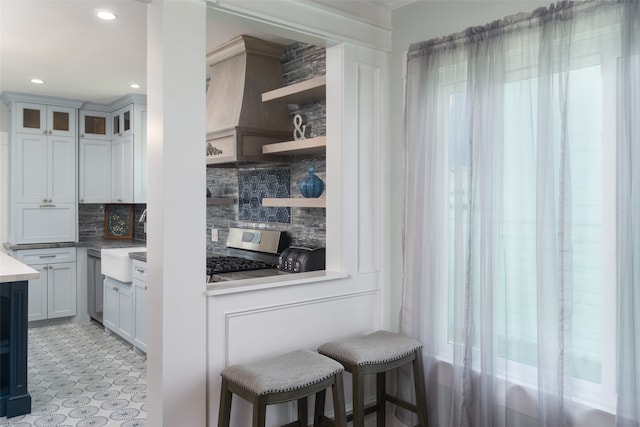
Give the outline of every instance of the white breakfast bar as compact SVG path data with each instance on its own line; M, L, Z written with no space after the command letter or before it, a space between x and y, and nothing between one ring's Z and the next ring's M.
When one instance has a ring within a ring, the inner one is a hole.
M0 253L0 417L5 416L9 418L29 413L31 412L31 398L27 389L27 359L28 325L27 317L28 309L28 280L39 278L39 272L4 253Z

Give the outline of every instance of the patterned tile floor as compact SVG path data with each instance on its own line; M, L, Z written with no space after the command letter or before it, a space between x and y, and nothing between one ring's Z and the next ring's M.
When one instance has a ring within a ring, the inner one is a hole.
M133 352L132 348L113 336L106 334L101 326L91 322L29 328L28 379L28 388L32 398L32 414L10 418L0 417L0 427L13 426L17 427L38 426L83 427L87 426L130 427L146 425L146 357Z

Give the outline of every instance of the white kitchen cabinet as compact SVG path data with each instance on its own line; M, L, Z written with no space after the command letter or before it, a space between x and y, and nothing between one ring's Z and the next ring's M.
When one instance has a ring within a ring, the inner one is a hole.
M75 316L77 312L76 296L77 286L76 257L76 248L33 249L16 251L12 254L19 260L32 267L40 273L40 279L29 280L28 321L41 320Z
M111 143L111 201L118 203L134 203L133 193L134 191L134 177L133 179L134 168L133 135L128 135L115 137Z
M15 141L15 153L13 166L16 168L14 176L15 192L15 203L39 203L46 204L75 203L76 161L76 143L74 137L52 135L52 136L29 134L17 134Z
M109 203L112 201L111 196L111 157L112 149L110 140L87 138L81 138L79 144L79 203Z
M145 352L147 351L147 273L146 262L135 260L133 262L133 282L132 280L134 295L134 340L133 344L139 349Z
M77 208L75 204L65 203L63 204L16 204L13 208L14 214L12 230L14 234L14 238L17 243L27 244L61 242L71 242L76 240L77 219Z
M107 112L84 110L80 110L79 115L79 128L80 138L87 138L94 139L109 140L112 138L111 123L111 114Z
M112 113L113 130L111 143L111 203L146 203L147 171L146 138L146 103L140 99L129 96L123 99L133 99L133 103L125 105Z
M104 292L103 305L104 303L103 325L127 341L133 343L134 320L133 315L133 297L132 284L118 281L109 277L105 277L104 282Z
M23 94L4 92L2 98L8 107L11 132L9 138L9 242L18 244L68 242L77 240L77 112L81 102L57 98L39 97Z
M76 118L77 110L71 107L33 103L17 102L15 106L16 128L16 132L21 133L27 133L45 135L68 136L74 137L76 134Z
M112 136L116 137L129 135L133 133L134 105L130 104L117 110L112 113Z

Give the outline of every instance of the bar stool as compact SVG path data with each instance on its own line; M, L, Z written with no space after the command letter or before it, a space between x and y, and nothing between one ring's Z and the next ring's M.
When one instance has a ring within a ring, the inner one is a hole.
M336 361L312 351L298 350L267 360L256 363L229 366L221 371L222 381L218 427L228 427L230 422L232 397L233 393L253 404L253 427L265 426L267 405L287 402L297 400L298 420L286 426L307 426L307 397L320 392L326 393L326 388L332 387L333 401L336 411L336 426L346 427L346 420L342 374L344 367Z
M339 361L352 376L353 388L353 413L348 415L347 421L353 420L353 427L363 427L365 414L376 412L378 427L385 427L385 400L390 402L417 414L420 427L428 427L426 400L422 355L422 345L419 341L388 331L378 331L368 335L352 339L326 343L319 347L318 352ZM409 363L412 364L416 401L416 405L386 393L386 372ZM365 408L364 397L364 377L369 374L376 374L376 403ZM316 410L317 422L325 422L330 419L324 416L324 395L316 399Z

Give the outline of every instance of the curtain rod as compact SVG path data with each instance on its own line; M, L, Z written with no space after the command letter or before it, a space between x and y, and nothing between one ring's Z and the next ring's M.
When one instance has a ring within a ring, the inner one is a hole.
M475 39L487 34L493 33L498 34L509 32L511 27L516 27L520 24L534 21L549 20L556 17L562 19L567 19L573 16L575 12L587 10L606 4L624 3L627 0L611 1L586 0L584 1L560 1L547 7L539 7L530 13L524 12L508 16L481 26L471 26L462 31L447 36L434 38L426 41L411 43L407 57L409 58L429 53L438 50L445 49L449 46L456 46Z

